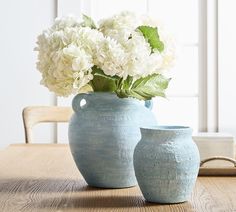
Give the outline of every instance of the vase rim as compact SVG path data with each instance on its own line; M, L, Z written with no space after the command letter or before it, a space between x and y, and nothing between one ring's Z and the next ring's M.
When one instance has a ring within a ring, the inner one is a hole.
M107 92L97 91L95 92L91 91L93 92L80 93L75 95L74 98L81 97L79 96L84 96L85 100L87 96L88 97L92 97L97 98L106 97L113 100L116 99L126 101L132 101L130 100L137 102L141 102L141 100L131 97L126 98L122 98L118 97L116 93L114 92Z
M113 92L108 91L110 92L106 91L88 91L90 92L86 92L82 94L105 94L103 93L110 94L115 94L117 93ZM79 92L79 94L80 94L80 93ZM77 94L76 93L76 95L77 95Z
M142 132L143 130L145 131L147 130L150 131L148 130L153 131L187 131L192 130L189 126L173 125L159 125L161 126L156 126L142 127L140 128Z

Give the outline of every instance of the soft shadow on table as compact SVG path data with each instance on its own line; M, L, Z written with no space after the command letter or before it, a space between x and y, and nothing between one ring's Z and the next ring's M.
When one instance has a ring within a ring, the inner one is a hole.
M35 203L34 207L40 209L49 208L51 207L53 202L58 202L57 207L58 209L69 208L129 208L133 208L147 206L156 206L158 205L147 202L140 196L124 195L126 196L103 196L95 197L97 196L83 197L85 196L72 197L66 198L68 197L63 197L45 199L43 201Z
M182 204L160 204L147 202L141 195L127 195L127 194L123 196L97 196L99 197L94 196L86 197L82 196L74 197L68 197L70 198L63 197L45 199L44 200L40 202L36 202L33 206L35 208L42 209L51 208L56 201L57 203L57 209L62 209L60 210L67 209L88 209L117 208L147 208L153 208L155 211L161 209L168 209L172 208L176 205L183 209L183 208L187 209L188 212L194 211L193 207L190 202L180 203Z
M7 178L5 179L0 179L0 194L3 193L22 193L20 192L26 193L35 188L38 193L46 193L63 192L63 193L67 192L86 191L90 191L99 190L99 188L89 187L83 179L52 179L54 178L48 179L24 178Z
M164 205L146 202L141 193L138 195L135 187L124 189L102 189L88 186L83 179L33 179L29 178L17 179L12 178L10 179L0 179L0 195L13 195L13 200L11 197L8 201L8 204L11 204L11 199L16 205L18 199L22 201L22 196L27 205L22 205L22 208L33 209L42 209L46 210L47 208L66 209L75 209L104 208L131 208L152 207L163 209L170 207L170 205ZM188 209L188 211L193 211L191 203L183 203Z

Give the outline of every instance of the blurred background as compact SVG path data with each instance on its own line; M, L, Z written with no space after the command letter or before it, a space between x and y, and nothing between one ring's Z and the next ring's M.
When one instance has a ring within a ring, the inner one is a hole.
M24 133L21 113L23 108L30 105L57 105L70 106L72 97L68 98L59 98L40 85L41 74L36 70L37 53L33 51L37 37L41 32L52 24L55 18L70 14L78 16L85 14L90 16L96 21L124 10L128 10L141 14L147 14L161 22L165 29L175 38L177 53L176 63L169 74L172 78L166 99L162 98L155 98L153 110L160 124L185 125L191 126L195 132L226 132L236 135L236 81L236 61L235 57L236 41L236 30L235 26L236 14L236 0L230 0L109 0L4 0L0 0L0 71L1 75L0 86L0 127L1 137L0 148L16 142L24 142ZM67 124L60 124L54 125L44 124L35 126L35 140L39 142L52 142L56 140L60 142L68 142L67 133Z

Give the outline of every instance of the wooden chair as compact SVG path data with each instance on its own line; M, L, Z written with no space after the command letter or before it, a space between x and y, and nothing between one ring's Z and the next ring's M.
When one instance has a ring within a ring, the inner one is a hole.
M47 106L30 106L23 109L23 114L22 112L24 126L25 136L25 143L31 143L33 140L33 126L39 123L46 122L68 122L70 118L73 113L72 107Z

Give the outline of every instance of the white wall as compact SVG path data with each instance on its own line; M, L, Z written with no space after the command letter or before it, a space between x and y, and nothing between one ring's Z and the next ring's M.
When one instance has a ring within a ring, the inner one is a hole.
M236 136L236 29L235 25L236 15L235 11L236 9L236 0L219 0L219 30L218 28L219 34L219 129L223 132L227 132L231 133Z
M36 70L35 66L36 58L36 54L33 50L37 36L43 29L51 24L54 18L55 4L54 0L39 0L41 1L23 0L19 1L15 0L0 0L0 73L1 73L0 88L0 148L10 144L10 143L23 142L24 140L23 127L21 115L22 109L27 105L47 105L51 104L51 95L48 90L39 84L40 78L40 74ZM52 136L52 132L49 126L36 129L37 138L42 141L49 140Z

